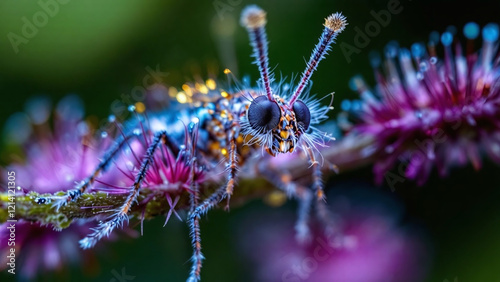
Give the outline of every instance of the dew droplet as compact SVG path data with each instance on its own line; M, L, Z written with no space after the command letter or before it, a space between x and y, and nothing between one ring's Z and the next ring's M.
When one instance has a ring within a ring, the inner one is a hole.
M472 40L476 39L479 35L480 29L478 24L474 22L469 22L464 26L463 31L464 35L467 39Z

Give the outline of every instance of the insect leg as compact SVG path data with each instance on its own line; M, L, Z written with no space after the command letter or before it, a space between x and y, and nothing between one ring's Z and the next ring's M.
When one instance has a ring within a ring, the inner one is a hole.
M313 196L310 190L305 187L294 182L290 174L279 172L268 167L261 165L259 168L260 173L263 177L277 188L285 192L290 197L296 198L298 202L297 219L295 226L296 234L296 238L299 243L305 243L311 240L310 228L308 224L309 220L309 215Z
M229 201L234 189L236 176L238 169L238 160L237 155L236 142L235 138L231 138L229 154L229 162L227 167L228 175L228 181L226 187L227 203L225 209L229 211Z
M191 240L193 248L192 265L190 276L187 281L199 281L201 268L204 257L201 251L201 241L199 221L201 216L205 214L215 206L223 199L226 194L226 186L221 187L208 198L200 204L192 209L189 215L189 224Z
M148 148L145 156L142 161L141 167L136 177L131 191L123 205L117 209L115 214L114 214L106 221L99 224L99 226L93 229L94 232L80 241L80 246L84 249L92 248L99 240L105 236L109 236L113 229L122 225L124 220L129 220L127 215L133 203L136 199L140 190L141 184L145 177L149 167L153 161L154 154L160 143L166 144L169 142L167 134L164 130L155 134L153 141Z
M326 203L323 186L322 173L320 164L316 158L314 151L310 148L306 148L306 152L308 156L313 172L312 171L313 190L315 194L317 199L314 203L315 208L316 216L323 226L324 226L326 235L329 236L341 236L341 223L336 219L335 215L331 213ZM334 165L330 164L330 169L336 169Z
M200 273L204 257L201 251L201 242L200 227L199 223L201 215L205 214L220 202L225 197L229 198L233 191L237 172L238 171L237 162L236 141L235 137L231 137L229 155L228 154L229 162L227 166L228 178L226 185L221 187L208 198L200 204L195 206L197 195L191 195L191 200L192 206L189 217L189 221L190 233L192 241L193 250L192 263L193 263L188 281L200 281ZM227 203L226 209L228 208L229 202Z
M336 219L335 215L331 213L326 203L326 200L324 195L322 175L321 167L315 156L313 152L309 148L308 153L313 172L312 174L313 182L313 189L315 192L317 199L314 204L317 217L322 224L325 228L325 232L327 236L340 236L341 231L340 228L340 223Z
M313 190L316 196L318 201L325 201L325 197L324 193L322 176L321 167L318 161L317 161L313 151L310 149L308 149L308 154L310 159L310 163L312 167L313 171L312 177L313 181Z

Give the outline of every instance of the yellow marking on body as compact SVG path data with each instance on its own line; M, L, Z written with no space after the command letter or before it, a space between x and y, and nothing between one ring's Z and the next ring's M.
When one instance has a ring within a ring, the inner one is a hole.
M198 91L203 94L207 94L208 92L209 91L207 86L203 84L197 83L195 83L195 89Z
M289 133L287 130L282 130L280 133L281 138L286 139L288 139L290 134Z
M221 91L221 96L225 98L226 98L230 95L225 91Z
M279 148L280 152L285 152L286 151L285 148L285 142L281 141L279 144L280 150Z
M226 188L226 193L230 195L232 195L234 186L234 179L231 178L228 182Z
M217 85L215 81L216 80L211 79L207 79L205 83L207 87L211 90L215 90L216 89L216 85Z
M134 106L135 106L135 109L137 113L143 113L146 109L145 105L141 102L136 102Z
M227 149L223 148L222 147L221 152L223 155L227 155L228 152Z
M323 190L319 189L317 191L317 198L319 199L323 199L324 195L324 194Z
M283 176L282 174L281 181L284 182L286 184L290 182L292 179L290 174L284 174Z
M225 69L224 70L224 74L226 74L226 75L231 73L231 70L227 68Z
M222 110L220 114L222 118L227 118L228 114L227 116L227 111L226 110Z
M178 92L178 91L175 87L171 86L173 87L169 87L168 92L170 97L175 98Z
M214 142L209 145L209 149L212 151L218 150L220 149L220 145L219 142Z
M193 95L192 90L190 86L186 84L184 84L183 83L182 88L186 94L187 96L191 96Z
M177 93L176 98L179 103L186 103L188 101L188 97L186 95L183 91Z

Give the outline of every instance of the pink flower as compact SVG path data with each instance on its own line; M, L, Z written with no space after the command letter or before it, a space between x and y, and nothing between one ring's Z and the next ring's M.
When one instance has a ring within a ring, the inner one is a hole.
M417 180L418 184L424 184L435 165L441 176L446 176L450 168L457 165L462 166L470 162L476 170L481 168L481 154L486 154L494 161L500 164L500 77L499 58L497 54L499 30L497 24L489 24L482 29L483 45L479 52L473 52L473 43L480 33L478 25L470 22L464 28L464 34L467 39L466 46L462 46L454 37L452 32L444 32L440 38L444 51L444 59L438 59L436 49L439 36L434 33L428 46L418 43L414 44L410 50L400 48L393 42L387 46L383 65L385 72L379 72L379 66L383 63L376 57L371 61L375 68L376 91L372 93L361 78L355 76L351 85L360 93L362 100L361 109L353 109L351 101L344 102L344 108L358 112L361 121L353 127L354 132L371 136L376 140L374 173L379 184L385 178L390 182L394 180L388 172L400 161L404 163L403 176Z
M78 97L72 95L64 98L59 102L54 112L52 129L48 122L51 111L50 102L43 98L34 99L26 104L26 113L18 113L12 116L7 122L7 142L13 143L23 148L24 156L6 167L5 171L14 171L16 176L16 185L20 187L18 195L26 194L31 191L35 191L39 193L52 193L74 189L76 181L80 181L86 178L99 163L99 158L104 152L93 137L89 126L83 119L84 112L82 103ZM43 269L52 270L60 269L66 263L79 261L82 254L89 256L90 252L84 253L78 247L78 239L86 234L91 225L84 222L75 222L61 233L49 226L42 226L38 223L33 223L20 220L15 225L15 243L17 266L17 273L28 278L32 278ZM0 225L0 255L2 259L1 268L8 266L3 261L12 247L7 245L8 241L9 231L6 227L7 223Z

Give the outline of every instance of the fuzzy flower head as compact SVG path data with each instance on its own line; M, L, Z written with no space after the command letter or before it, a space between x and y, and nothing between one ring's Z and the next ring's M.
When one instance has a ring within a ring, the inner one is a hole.
M398 181L390 171L399 160L405 164L402 175L423 184L427 180L432 167L436 166L441 176L446 176L451 166L471 163L475 169L481 169L481 154L485 153L495 162L500 163L500 76L499 57L497 53L499 30L497 24L489 24L482 29L482 47L478 52L474 51L474 43L481 32L478 24L470 23L464 27L465 45L457 40L453 29L442 34L432 33L428 44L415 43L410 50L398 47L397 43L391 42L386 48L384 62L374 55L372 59L377 85L373 93L361 78L355 76L350 85L360 93L362 103L343 102L344 110L355 111L360 121L353 128L355 132L374 137L375 145L372 151L375 155L376 161L374 168L377 182L382 182L384 178L391 183ZM444 57L438 58L439 45L442 45ZM362 105L354 109L352 105ZM383 71L379 71L382 64Z
M186 197L193 193L193 187L199 188L203 182L207 180L204 173L203 164L195 163L196 149L196 143L199 142L198 135L198 123L185 121L184 117L168 115L163 112L153 112L146 115L141 107L132 106L128 109L135 116L123 124L117 123L114 116L110 116L109 120L113 123L117 133L102 132L101 137L115 146L122 142L120 153L114 159L107 171L103 173L102 177L96 180L93 190L109 193L128 194L143 164L143 158L154 141L156 133L166 129L167 123L170 130L180 125L179 136L173 134L168 137L165 143L161 143L152 157L152 164L146 172L141 187L153 193L138 205L144 208L153 197L164 197L170 207L165 224L173 213L180 219L176 210L181 208L176 205L180 202L187 203ZM177 122L171 123L170 119L175 118ZM109 138L113 135L117 137ZM182 144L178 143L182 139Z
M37 98L30 101L26 104L26 112L14 114L6 123L6 132L7 143L16 144L22 148L24 156L15 158L17 161L7 166L4 170L15 172L19 195L24 195L32 191L40 193L51 193L70 190L75 187L75 182L84 179L99 163L98 157L103 153L95 147L95 141L91 136L90 128L83 118L84 113L82 104L79 98L75 96L67 96L57 104L53 117L53 127L49 123L52 111L49 100L42 98ZM22 276L31 278L44 269L53 270L60 269L65 262L75 262L80 260L81 252L78 248L78 238L87 232L88 225L78 222L73 224L62 232L40 224L20 220L16 224L16 237L15 244L16 252L19 256L19 272ZM7 267L3 261L7 256L8 250L14 246L7 246L9 231L3 223L0 230L2 268Z

